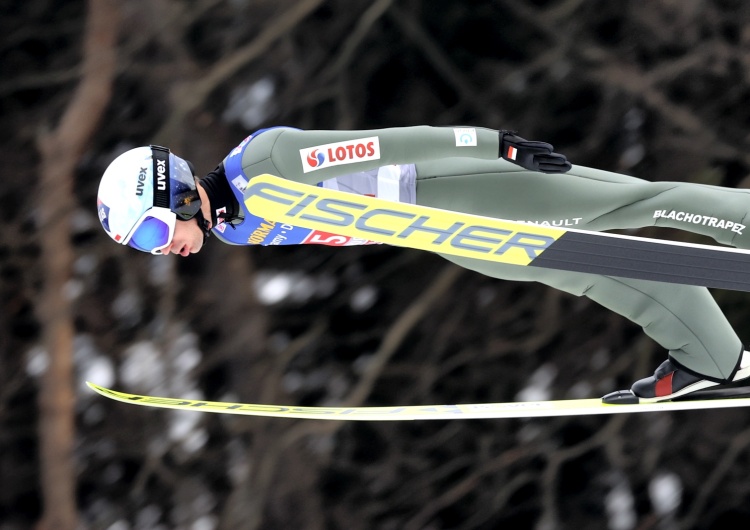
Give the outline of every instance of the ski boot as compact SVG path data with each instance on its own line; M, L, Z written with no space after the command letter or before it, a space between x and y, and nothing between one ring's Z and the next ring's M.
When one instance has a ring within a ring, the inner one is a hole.
M658 367L653 375L635 382L629 390L620 390L606 395L601 399L606 404L627 404L650 403L672 400L689 395L694 399L711 399L725 397L738 397L737 385L743 385L738 393L750 397L750 352L744 351L738 368L730 381L721 383L715 380L710 380L681 366L671 359L664 362ZM705 390L711 388L711 393Z

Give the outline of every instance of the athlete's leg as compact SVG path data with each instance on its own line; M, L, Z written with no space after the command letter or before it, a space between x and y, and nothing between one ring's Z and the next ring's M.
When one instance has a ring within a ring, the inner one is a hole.
M655 225L680 229L709 236L720 242L744 248L750 248L750 210L750 191L678 182L652 182L614 173L574 165L568 173L551 175L523 170L502 160L484 161L469 159L450 159L442 161L417 164L417 200L419 204L513 220L538 221L599 231L635 228Z
M656 210L677 210L705 216L720 210L725 220L731 215L739 225L748 210L741 210L741 202L750 207L750 195L742 191L679 183L650 183L633 177L575 166L569 173L549 175L522 170L501 160L488 162L465 159L451 159L443 162L417 164L417 204L500 218L558 224L593 230L636 228L655 224L687 229L715 237L718 241L729 242L742 235L723 226L680 222L677 218L654 218ZM741 342L708 291L702 288L522 267L445 256L451 260L469 268L497 278L526 281L537 281L577 295L583 295L639 324L683 366L711 378L721 380L731 376L742 350Z
M609 277L579 273L526 267L451 256L442 256L462 266L495 278L520 281L536 281L577 296L584 296L642 326L646 334L670 352L670 356L681 365L700 374L720 381L729 378L737 365L738 357L742 351L742 343L709 293L705 288Z

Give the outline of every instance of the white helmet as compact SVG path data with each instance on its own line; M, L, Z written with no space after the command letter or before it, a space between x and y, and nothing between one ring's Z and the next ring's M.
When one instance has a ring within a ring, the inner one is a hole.
M197 190L193 169L189 162L173 154L166 148L158 146L134 148L120 155L108 166L100 182L97 199L98 217L103 227L112 239L121 244L125 244L142 251L158 254L172 241L176 219L189 220L199 214L201 203Z

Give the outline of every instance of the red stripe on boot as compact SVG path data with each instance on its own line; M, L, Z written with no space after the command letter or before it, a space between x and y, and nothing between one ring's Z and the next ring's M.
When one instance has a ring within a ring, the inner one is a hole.
M671 372L666 376L656 382L655 389L655 396L660 397L668 395L673 393L672 387L672 383L674 372Z

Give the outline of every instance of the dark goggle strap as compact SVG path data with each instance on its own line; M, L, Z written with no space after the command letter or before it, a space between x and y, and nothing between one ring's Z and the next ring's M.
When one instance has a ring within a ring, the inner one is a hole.
M201 203L200 197L196 189L191 190L181 193L174 198L174 207L172 207L170 186L171 178L171 169L169 156L171 151L168 148L156 145L151 145L153 166L153 180L154 200L153 205L170 209L177 215L178 219L187 221L193 218L200 211ZM190 162L186 161L194 175L194 168Z
M154 194L153 206L170 209L170 172L169 149L158 145L151 145L153 168L153 196Z

